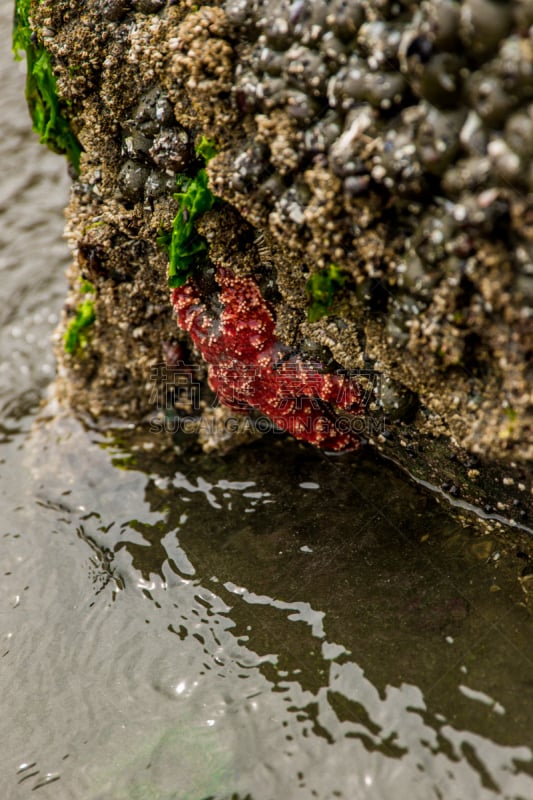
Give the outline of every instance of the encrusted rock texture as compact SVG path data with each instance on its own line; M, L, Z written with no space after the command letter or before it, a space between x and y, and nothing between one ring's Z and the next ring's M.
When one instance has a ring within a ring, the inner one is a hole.
M377 423L366 436L373 446L456 500L474 504L488 515L531 525L532 406L533 190L533 4L530 0L424 0L420 2L377 0L222 0L212 3L151 0L43 0L32 7L33 28L52 56L60 96L84 151L69 206L67 228L74 255L64 328L80 302L80 276L95 285L95 319L82 350L67 355L59 342L59 394L75 408L97 418L139 421L154 412L151 370L171 354L196 358L192 343L176 325L166 281L168 256L155 240L177 214L176 175L193 175L202 165L194 151L201 136L214 140L217 153L206 165L211 188L222 201L202 217L198 227L210 246L205 295L216 291L212 276L217 268L256 282L274 311L277 338L289 351L320 360L326 370L370 370L380 374L381 390L375 401ZM346 277L323 318L309 322L309 278L334 263Z

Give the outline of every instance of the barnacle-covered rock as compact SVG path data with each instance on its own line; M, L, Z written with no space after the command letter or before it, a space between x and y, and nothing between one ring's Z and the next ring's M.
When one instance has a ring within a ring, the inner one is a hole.
M224 311L222 275L253 283L272 312L276 336L291 365L317 354L324 370L358 370L381 376L382 408L362 435L423 479L441 485L451 476L462 498L522 523L531 511L530 464L533 457L531 368L533 257L533 17L530 0L251 0L100 2L93 0L42 0L32 5L36 37L46 43L69 120L84 150L69 212L69 234L76 257L71 272L71 305L77 305L79 273L92 272L98 320L81 360L59 351L61 392L75 407L130 418L151 411L150 369L165 357L161 343L180 340L185 358L197 358L183 331L176 330L165 287L166 253L157 242L167 242L181 206L178 196L203 166L216 203L197 227L199 256L193 289L215 331ZM206 165L195 149L204 138L214 141L216 153ZM501 477L512 473L514 490ZM466 466L475 454L476 470Z

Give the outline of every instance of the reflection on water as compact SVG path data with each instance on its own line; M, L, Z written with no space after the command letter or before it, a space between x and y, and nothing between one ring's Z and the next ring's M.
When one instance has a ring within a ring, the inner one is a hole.
M0 151L7 159L0 191L2 297L0 487L1 496L0 605L0 797L15 800L33 796L58 800L265 800L321 798L488 800L533 797L531 622L516 579L525 563L516 547L461 529L431 498L367 454L331 459L298 445L267 440L223 458L188 455L170 462L152 457L147 440L122 432L123 443L85 429L70 416L36 412L53 369L49 338L60 308L66 252L59 235L66 187L61 160L41 151L28 136L19 80L1 88L3 119L9 119ZM3 2L0 23L7 26L9 14ZM20 115L11 113L18 92Z
M74 420L61 416L38 424L19 442L17 495L10 498L3 545L10 573L4 584L4 688L9 719L17 719L2 756L6 787L32 787L59 777L49 796L55 798L293 798L489 798L532 797L530 618L519 603L514 554L494 549L495 542L463 532L431 499L367 456L353 459L348 481L340 463L293 444L263 443L223 459L192 456L174 466L158 462L141 446L133 457L101 435L88 433Z

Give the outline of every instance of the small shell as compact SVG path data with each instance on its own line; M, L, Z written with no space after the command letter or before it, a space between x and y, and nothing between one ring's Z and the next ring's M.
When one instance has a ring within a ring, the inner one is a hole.
M328 11L328 15L326 21L331 30L343 41L348 41L354 38L365 17L362 0L333 0Z
M144 187L149 174L148 168L139 163L132 160L127 160L121 168L118 178L118 186L120 194L127 200L134 201L141 199L144 193Z
M170 172L178 172L186 167L191 158L191 147L189 135L184 129L164 129L154 138L150 153L153 160L159 167Z
M462 41L467 46L470 53L481 58L485 58L496 51L500 43L508 34L512 23L512 11L510 3L500 2L493 0L465 0L461 5L459 30Z

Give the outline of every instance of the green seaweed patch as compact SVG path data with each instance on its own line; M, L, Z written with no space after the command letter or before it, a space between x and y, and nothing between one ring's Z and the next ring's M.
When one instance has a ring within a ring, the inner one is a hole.
M80 277L80 292L84 294L89 293L94 293L95 289L94 284L87 280Z
M206 164L215 156L217 152L215 144L213 140L209 138L202 134L198 143L195 148L195 151L198 156L203 159Z
M131 468L135 468L137 465L137 459L135 454L129 454L127 455L114 457L111 460L112 465L120 469L127 470Z
M321 270L311 275L306 285L306 288L309 300L309 304L307 317L309 322L316 322L324 316L328 314L333 303L335 294L342 288L346 281L348 276L340 270L338 266L334 264L330 264L327 268Z
M30 26L30 12L31 0L16 0L12 45L15 58L20 59L20 50L25 51L27 62L26 97L33 125L33 129L39 136L40 143L45 144L56 153L66 154L78 175L80 166L81 145L72 131L68 121L63 115L55 77L53 73L50 55L37 40Z
M94 323L96 317L93 298L87 298L78 305L75 316L68 325L64 337L64 348L67 353L73 354L80 348L86 346L87 342L86 330ZM85 293L93 291L94 287L88 281L84 281L82 286L81 291Z
M503 409L504 413L507 418L508 422L507 429L507 435L512 436L514 432L515 427L518 417L518 413L515 409L510 406L508 406Z
M174 288L182 286L194 269L200 265L207 255L208 247L207 240L196 230L196 222L201 215L211 209L216 199L208 186L208 178L206 170L202 167L193 179L178 175L178 184L184 190L173 195L180 208L173 221L172 231L161 235L157 240L159 244L167 249L169 258L168 286Z
M197 231L196 224L200 216L211 209L217 199L208 187L208 174L203 166L192 178L185 175L178 175L176 180L178 188L183 190L172 195L178 204L178 212L173 220L172 231L162 232L157 241L160 246L167 250L169 258L168 285L171 289L182 286L195 269L202 265L207 256L208 246L207 239ZM202 134L195 148L196 155L206 163L217 154L215 143Z

